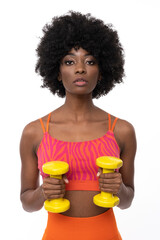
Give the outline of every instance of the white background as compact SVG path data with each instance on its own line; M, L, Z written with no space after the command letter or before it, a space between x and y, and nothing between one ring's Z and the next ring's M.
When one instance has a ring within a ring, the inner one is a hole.
M46 225L47 217L47 213L43 208L40 212L28 213L23 210L19 199L20 191L20 171L21 165L19 153L19 143L22 131L25 125L31 121L43 116L63 104L64 100L52 95L49 90L40 88L41 83L41 77L36 75L34 71L36 60L36 54L35 50L39 41L39 37L42 36L42 28L46 23L51 21L52 17L66 13L70 10L79 11L83 13L90 13L94 16L101 19L106 23L112 23L118 31L123 46L125 50L126 60L125 68L126 76L124 83L119 85L110 93L106 96L94 101L95 105L116 116L127 120L133 124L136 130L138 146L135 164L135 197L132 205L129 209L123 210L115 208L115 212L119 229L124 240L143 240L158 239L160 223L159 219L160 215L160 180L159 176L160 162L160 149L159 145L160 125L160 111L159 106L160 98L159 94L160 86L159 82L160 38L160 8L157 1L152 0L148 1L138 0L86 1L52 1L48 0L42 1L41 0L23 1L18 0L10 1L5 0L1 2L0 11L0 74L0 102L1 106L0 141L1 150L0 181L0 201L1 235L4 240L14 239L15 240L40 240L43 234Z

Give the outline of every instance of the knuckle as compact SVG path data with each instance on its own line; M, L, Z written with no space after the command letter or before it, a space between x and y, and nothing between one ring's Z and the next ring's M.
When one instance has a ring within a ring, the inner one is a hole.
M64 184L64 180L63 179L59 179L59 184Z
M60 185L61 184L61 180L59 179L55 179L55 183Z
M62 188L62 186L60 185L55 185L55 186L57 190L61 190Z
M122 182L121 178L120 180L119 178L118 184L121 184Z
M101 179L99 179L99 183L102 184L103 182L103 180Z
M106 180L107 179L103 178L102 183L105 184Z
M62 193L64 194L65 193L65 189L62 189Z
M59 195L52 195L51 199L55 199L59 198Z
M58 190L57 189L56 194L61 194L62 192L61 188L60 190Z
M108 192L114 194L114 191L111 189L109 189Z
M107 175L106 173L102 175L104 180L106 178L108 177L108 173Z
M52 184L56 184L56 185L60 184L60 179L52 178Z
M104 183L102 183L101 186L103 189L105 187Z

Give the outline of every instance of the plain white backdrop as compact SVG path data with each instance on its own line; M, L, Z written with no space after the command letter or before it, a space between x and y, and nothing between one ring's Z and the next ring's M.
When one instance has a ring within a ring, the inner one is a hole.
M126 77L123 84L118 85L106 96L94 101L95 105L120 118L127 120L133 124L136 131L138 147L135 162L135 197L132 205L129 209L121 210L116 207L114 209L119 229L124 240L143 240L158 239L159 234L160 198L160 177L159 173L160 165L160 143L159 139L160 131L160 108L159 110L160 97L159 93L160 89L159 65L160 61L160 7L157 1L152 0L148 1L138 0L131 1L123 0L77 1L70 0L66 1L41 0L23 1L18 0L1 2L0 11L0 73L0 102L1 106L0 131L1 160L0 169L0 202L1 234L4 240L14 239L15 240L41 240L46 225L47 217L47 212L43 209L38 212L28 213L23 210L21 204L19 197L20 193L20 173L21 165L19 153L19 144L22 131L25 125L30 122L43 116L63 104L65 100L52 95L49 90L40 88L41 84L41 77L36 75L34 71L36 60L36 54L35 50L42 34L42 28L46 23L51 21L52 17L66 13L70 10L78 11L85 14L89 12L94 16L101 19L106 23L112 23L118 31L121 42L125 50L125 58L126 62L125 67Z

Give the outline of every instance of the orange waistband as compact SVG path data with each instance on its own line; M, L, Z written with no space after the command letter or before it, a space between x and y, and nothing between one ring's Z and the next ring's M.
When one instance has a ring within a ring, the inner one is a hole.
M99 239L108 240L122 240L122 239L119 233L114 215L113 211L114 210L110 209L104 213L97 216L85 218L70 217L59 214L49 213L48 211L48 221L46 229L43 237L42 240L68 240L72 239L81 240L95 240Z
M91 180L93 181L85 180L86 181L77 180L69 180L69 182L70 183L66 184L66 189L67 191L72 190L83 190L96 191L100 191L99 184L98 180L96 181Z

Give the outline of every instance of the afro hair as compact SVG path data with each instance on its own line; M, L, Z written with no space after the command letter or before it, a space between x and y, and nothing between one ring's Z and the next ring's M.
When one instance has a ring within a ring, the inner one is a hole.
M58 82L58 78L61 60L73 48L80 47L84 49L88 52L95 57L98 63L101 75L101 81L97 83L95 88L92 93L92 97L97 99L101 96L105 95L114 87L116 83L120 83L123 81L124 73L124 52L118 36L117 31L113 28L112 24L106 24L101 20L93 17L89 14L84 15L78 12L71 11L70 10L68 14L53 18L50 24L46 24L43 29L43 36L36 50L38 58L36 65L35 71L42 76L43 83L42 87L48 87L53 94L56 94L60 97L65 97L65 89L62 83Z

